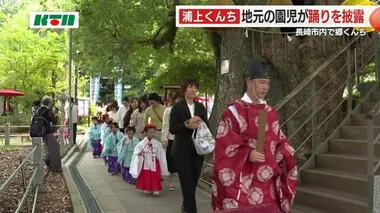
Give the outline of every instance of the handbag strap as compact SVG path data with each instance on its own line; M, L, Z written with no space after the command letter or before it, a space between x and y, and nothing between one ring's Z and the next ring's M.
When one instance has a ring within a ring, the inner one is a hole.
M200 124L204 122L202 120L201 122L198 126L198 128L193 130L192 137L192 138L196 138L196 134L198 130L199 126L200 125L202 125Z
M152 109L155 114L161 123L163 122L161 118L159 116L154 107L152 105Z

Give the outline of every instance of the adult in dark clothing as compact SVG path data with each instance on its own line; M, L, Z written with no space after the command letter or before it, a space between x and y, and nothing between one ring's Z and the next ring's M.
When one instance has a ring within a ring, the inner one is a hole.
M131 102L129 103L129 107L130 106L125 115L123 119L123 130L128 128L130 125L132 117L133 112L138 109L139 109L139 99L137 98L132 98Z
M131 120L131 115L133 112L133 110L129 101L129 99L126 95L122 100L122 104L118 109L116 116L116 121L118 122L120 133L121 131L124 135L124 129L129 126L130 118Z
M49 122L45 124L46 130L46 135L43 137L44 143L45 162L51 171L55 171L56 172L61 171L60 145L59 144L56 140L55 136L54 135L54 130L53 126L57 124L57 118L52 109L53 107L53 103L51 98L49 97L44 97L41 102L41 107L37 110L37 114L36 115L40 117L43 117Z
M34 119L33 118L36 114L37 110L40 108L41 104L41 99L38 99L34 101L32 107L32 118L30 119Z
M131 120L131 116L134 110L131 106L126 113L123 119L123 131L129 127L130 121ZM123 133L125 133L124 131Z
M170 114L169 130L171 134L175 135L172 149L172 153L177 169L182 192L183 200L182 212L189 213L197 213L196 198L196 190L204 158L203 156L197 154L197 153L192 140L192 134L197 129L200 122L202 121L207 122L206 108L202 104L194 101L198 87L198 83L194 80L185 80L181 87L181 91L184 95L184 99L178 103L174 104Z
M170 107L166 108L163 115L162 134L161 141L163 145L164 148L166 148L166 156L168 169L170 173L170 175L168 181L168 188L171 192L175 190L175 183L174 181L175 177L175 173L177 173L177 170L173 156L171 151L173 146L174 139L174 135L170 134L169 131L170 113L172 109L172 104L180 102L182 99L180 95L178 91L173 97L171 93L168 97L174 102L167 103L171 105Z

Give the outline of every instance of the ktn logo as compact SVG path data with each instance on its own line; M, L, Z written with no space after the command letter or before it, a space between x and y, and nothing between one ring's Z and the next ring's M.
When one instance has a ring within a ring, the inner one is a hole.
M55 29L79 28L79 13L77 12L32 12L30 16L30 28L57 28Z

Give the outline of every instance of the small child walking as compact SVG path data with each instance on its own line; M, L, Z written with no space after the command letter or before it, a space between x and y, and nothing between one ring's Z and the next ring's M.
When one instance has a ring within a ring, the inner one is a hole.
M104 144L104 149L102 155L106 155L107 156L108 166L108 172L112 174L113 175L117 174L119 170L119 166L117 162L118 157L117 148L117 144L123 139L124 135L119 131L119 127L118 123L115 122L110 124L110 128L111 132L106 138Z
M97 117L93 117L92 120L93 125L90 128L87 134L87 141L86 139L87 144L91 145L92 147L92 154L94 158L96 158L100 157L101 153L101 127L99 126L99 122Z
M109 122L110 124L110 119L108 115L106 114L104 115L103 116L103 120L102 118L103 124L101 126L101 146L102 154L100 155L104 156L103 158L106 165L107 165L107 156L103 153L105 153L104 146L103 148L105 140L110 133Z
M167 176L171 174L168 171L166 159L166 154L164 149L161 143L154 138L156 131L155 126L149 124L145 126L145 131L147 135L135 148L132 159L130 170L130 174L135 178L137 178L136 183L136 189L142 190L146 193L153 193L153 195L159 195L162 190L161 181L161 176Z
M136 132L135 127L127 127L125 130L125 136L119 144L118 142L118 148L117 146L118 152L118 158L117 162L122 166L122 178L127 182L134 185L136 183L136 179L134 178L129 174L130 166L134 150L137 145L140 141L135 135Z

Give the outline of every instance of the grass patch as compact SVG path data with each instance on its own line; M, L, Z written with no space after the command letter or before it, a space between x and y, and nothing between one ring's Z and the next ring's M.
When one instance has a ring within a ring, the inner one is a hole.
M31 145L32 143L31 141L27 141L21 142L21 137L11 137L10 140L10 144L11 146L16 145L16 146L21 145ZM2 138L0 140L0 146L4 146L5 144L5 140L6 139Z
M20 150L20 146L16 145L11 145L9 146L0 146L0 151L8 152L8 151L12 152L13 151L18 151Z

